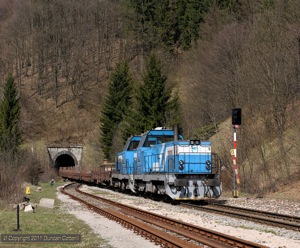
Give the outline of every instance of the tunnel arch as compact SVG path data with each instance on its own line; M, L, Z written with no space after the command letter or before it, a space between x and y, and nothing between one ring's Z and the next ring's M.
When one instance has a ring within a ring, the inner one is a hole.
M54 164L54 167L58 169L58 168L63 167L71 167L78 166L78 161L74 155L74 154L68 151L61 151L56 154L53 160Z

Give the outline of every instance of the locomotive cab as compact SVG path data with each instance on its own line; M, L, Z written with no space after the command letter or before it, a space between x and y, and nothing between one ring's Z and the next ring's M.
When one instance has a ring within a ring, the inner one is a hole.
M131 136L127 141L122 151L117 154L116 159L115 166L115 170L112 174L111 179L111 186L116 187L124 190L129 188L133 189L132 181L133 183L133 175L135 170L136 158L136 150L141 139L141 136L135 135L136 136Z
M127 141L123 149L123 151L118 153L116 157L116 171L120 171L125 174L127 173L131 173L133 172L134 160L134 154L136 150L141 139L141 136L131 136ZM131 170L129 169L130 167L131 169Z

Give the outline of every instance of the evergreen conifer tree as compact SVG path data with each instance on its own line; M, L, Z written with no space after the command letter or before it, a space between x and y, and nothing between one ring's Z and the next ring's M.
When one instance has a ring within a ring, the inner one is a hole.
M12 76L8 76L4 89L3 99L1 100L0 107L0 147L1 151L14 155L18 150L19 146L21 142L21 136L19 128L20 116L20 107L17 90Z
M163 73L161 64L159 60L152 54L147 61L145 73L143 77L143 82L138 89L136 98L137 102L135 110L131 113L130 124L130 128L132 134L138 134L150 129L160 126L165 126L169 124L176 124L167 121L172 119L171 115L176 115L177 111L173 109L175 108L179 109L179 101L178 97L172 98L172 89L166 89L166 83L167 77ZM180 119L176 119L177 125L179 120Z
M210 0L162 0L158 1L152 0L145 0L141 1L131 0L127 0L129 9L132 17L130 23L130 27L136 34L139 41L143 43L143 47L148 47L152 49L163 45L168 51L173 51L177 48L188 49L191 47L192 41L200 37L200 25L204 20L204 16L207 12L209 8L214 2ZM219 0L215 3L218 4L218 1L223 1Z
M102 110L100 132L101 130L100 142L102 143L104 155L106 159L110 159L113 144L113 140L118 126L123 120L128 112L129 107L131 103L131 91L132 93L131 82L132 80L129 74L129 68L127 62L118 63L115 70L110 79L110 83L107 96L105 100L104 106Z

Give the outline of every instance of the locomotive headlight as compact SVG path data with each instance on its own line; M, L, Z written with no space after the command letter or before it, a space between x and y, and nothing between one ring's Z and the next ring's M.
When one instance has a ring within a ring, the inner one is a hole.
M184 169L184 162L185 161L181 160L179 162L179 169L182 170Z
M210 170L211 168L211 162L212 161L208 160L206 162L206 170Z
M191 146L196 145L200 145L200 140L190 140L190 144Z

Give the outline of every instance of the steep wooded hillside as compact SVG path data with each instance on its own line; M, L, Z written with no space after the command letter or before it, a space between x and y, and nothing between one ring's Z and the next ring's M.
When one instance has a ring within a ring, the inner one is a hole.
M153 52L162 62L168 85L172 85L179 94L183 119L180 125L186 138L212 139L226 169L224 175L225 186L231 187L232 167L230 151L232 144L232 126L229 120L232 108L241 107L243 112L242 124L238 131L239 156L238 160L242 181L242 189L249 192L266 192L287 181L298 180L299 170L300 144L297 138L300 133L299 116L300 38L300 4L298 0L284 1L239 0L233 1L197 1L148 1L141 9L129 0L107 0L75 1L67 0L37 1L16 1L2 0L0 6L0 26L1 30L0 45L0 89L1 93L7 76L10 72L16 79L22 107L21 128L25 147L37 151L41 163L47 163L46 144L81 144L85 146L84 165L91 167L101 163L103 156L99 139L102 107L107 91L110 76L114 71L116 63L127 60L134 81L133 89L140 85L146 58Z

